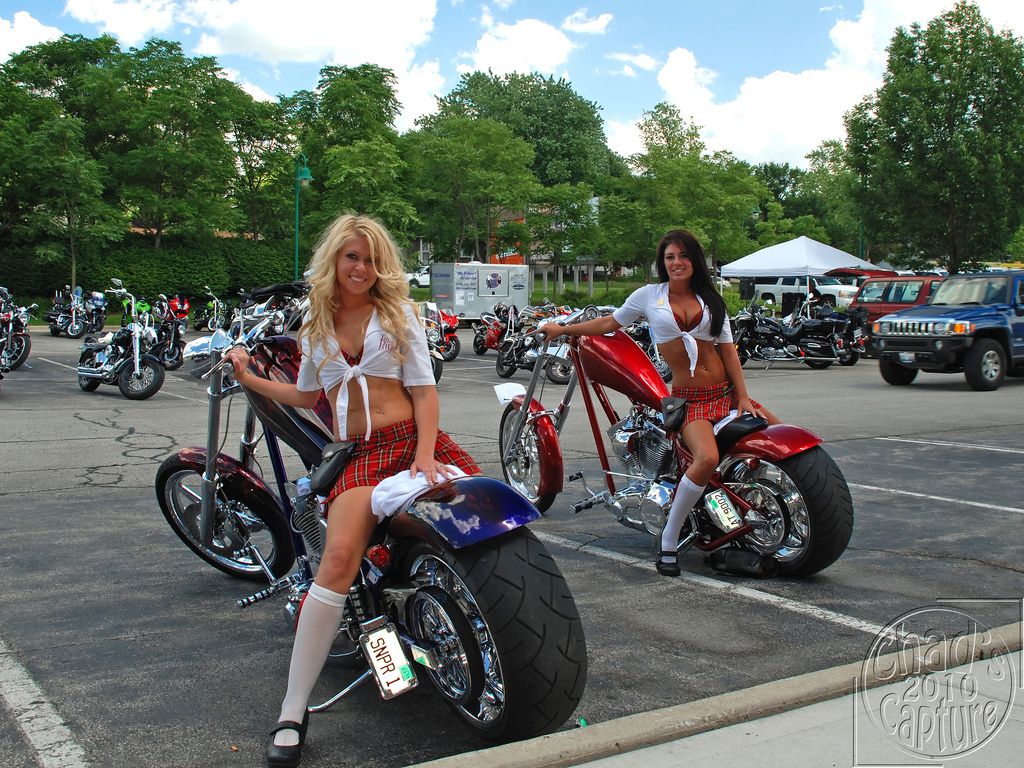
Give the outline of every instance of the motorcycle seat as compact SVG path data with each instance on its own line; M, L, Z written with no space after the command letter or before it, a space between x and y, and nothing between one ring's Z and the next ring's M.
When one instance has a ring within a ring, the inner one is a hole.
M742 416L735 418L724 426L716 436L716 442L721 456L736 442L747 435L765 428L769 424L766 420L747 413Z
M114 336L113 332L107 332L91 341L87 338L84 346L88 349L98 351L104 349L110 345Z

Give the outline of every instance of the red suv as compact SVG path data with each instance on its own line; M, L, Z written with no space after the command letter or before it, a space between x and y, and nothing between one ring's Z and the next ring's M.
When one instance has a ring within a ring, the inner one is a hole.
M926 304L943 278L939 275L897 275L893 276L871 278L865 281L854 298L848 312L852 313L860 307L867 311L867 319L865 331L870 337L871 324L882 316L917 305ZM870 342L866 348L871 355Z

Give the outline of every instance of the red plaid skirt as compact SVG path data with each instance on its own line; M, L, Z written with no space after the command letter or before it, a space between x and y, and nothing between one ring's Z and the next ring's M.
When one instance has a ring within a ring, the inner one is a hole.
M373 431L367 440L364 434L347 438L357 444L352 456L327 498L328 502L347 489L362 486L375 486L385 479L408 470L414 461L417 442L416 421L410 419ZM469 474L476 474L481 471L472 458L445 433L439 429L435 447L435 459L442 463L455 466Z
M683 428L691 423L700 420L708 421L713 424L728 416L729 412L738 408L738 397L731 382L728 381L706 387L673 388L670 394L674 397L686 398L688 400ZM751 404L756 408L761 408L760 404L751 399Z

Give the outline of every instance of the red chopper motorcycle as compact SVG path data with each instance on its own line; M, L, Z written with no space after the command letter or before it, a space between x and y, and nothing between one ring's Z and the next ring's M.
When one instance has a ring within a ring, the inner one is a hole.
M563 487L563 457L559 439L575 389L579 383L607 488L571 506L576 513L602 503L623 525L661 537L677 482L692 459L679 431L685 406L682 399L669 397L670 392L645 352L622 329L608 335L569 337L567 344L574 369L560 404L547 410L533 397L543 365L536 366L528 387L508 398L514 384L498 385L499 399L508 401L500 422L499 441L502 468L507 482L545 512ZM773 560L779 575L806 576L828 567L842 555L852 534L853 508L850 490L839 468L821 446L822 439L808 430L792 425L769 425L764 420L746 414L723 425L716 435L721 460L706 490L684 523L679 542L680 554L693 546L705 552L734 547ZM598 404L611 424L606 433L623 469L612 471L598 421ZM624 394L631 402L628 414L616 413L605 389ZM599 316L596 309L591 306L570 315L562 324ZM614 478L625 480L625 487L617 489ZM545 352L548 343L534 336ZM570 477L570 481L582 478L582 472Z

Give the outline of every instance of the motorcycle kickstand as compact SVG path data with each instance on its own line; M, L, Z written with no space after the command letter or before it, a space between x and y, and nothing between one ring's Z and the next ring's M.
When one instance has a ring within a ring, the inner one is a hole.
M325 702L316 706L307 707L307 710L312 713L317 713L325 711L336 703L343 697L367 681L372 676L372 670L368 668L355 680L341 691Z

